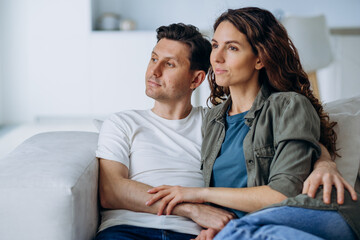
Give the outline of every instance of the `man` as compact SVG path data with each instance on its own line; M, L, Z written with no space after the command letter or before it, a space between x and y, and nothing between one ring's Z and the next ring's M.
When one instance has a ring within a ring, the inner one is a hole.
M201 127L204 111L203 107L193 108L191 104L191 97L193 90L203 82L210 64L209 60L211 49L210 43L198 31L194 26L181 24L173 24L166 27L157 28L157 43L153 50L146 74L146 94L155 100L154 107L150 110L136 111L127 111L114 114L107 120L103 124L99 137L97 156L100 160L100 180L99 189L101 205L104 209L102 213L102 221L97 239L145 239L166 236L170 239L187 239L194 238L201 230L200 226L221 229L234 215L221 209L201 204L183 204L177 207L174 213L178 216L157 216L157 206L146 206L146 202L150 195L146 192L153 187L165 184L188 186L204 186L200 163L200 149L202 140Z
M191 97L193 90L203 82L210 64L209 59L212 45L198 31L194 26L181 24L173 24L157 28L157 43L153 50L146 74L146 94L155 100L154 107L150 110L126 111L114 114L104 122L99 137L97 156L100 160L100 174L99 189L101 205L105 209L101 212L102 220L96 239L187 239L193 238L200 233L201 227L220 230L229 220L233 218L233 214L221 209L207 205L186 203L176 206L171 216L156 216L160 203L149 206L145 205L151 194L146 192L153 187L165 184L187 186L200 187L204 186L200 165L200 151L202 139L201 125L204 114L204 109L200 107L194 109L191 104ZM326 168L306 182L305 186L309 195L314 195L319 184L324 183L322 173L328 173L330 168L330 177L336 178L335 168L327 167L328 161L323 166L319 160L317 169ZM336 181L339 189L339 178L328 182L326 188Z

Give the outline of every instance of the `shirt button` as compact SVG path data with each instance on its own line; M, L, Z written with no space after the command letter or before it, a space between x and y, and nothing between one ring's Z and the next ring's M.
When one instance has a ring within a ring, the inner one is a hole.
M250 163L248 164L253 164L255 162L252 160L247 161Z

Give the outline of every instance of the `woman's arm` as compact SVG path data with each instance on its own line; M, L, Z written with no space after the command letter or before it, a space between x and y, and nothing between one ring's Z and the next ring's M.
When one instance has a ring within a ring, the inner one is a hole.
M156 202L162 202L157 215L162 215L165 209L168 216L176 205L184 202L201 203L207 202L226 207L246 212L252 212L272 204L280 202L286 199L286 196L272 189L268 186L264 186L245 188L222 188L218 187L204 188L189 188L177 186L169 186L163 185L149 190L148 192L154 194L146 204L146 205L150 206Z
M344 204L344 189L347 189L351 195L353 200L356 201L357 199L357 195L354 189L341 175L336 167L336 163L332 160L330 155L327 149L320 143L321 151L321 155L314 165L314 169L310 175L304 183L302 194L308 194L308 196L314 198L317 191L320 185L323 185L324 190L323 193L323 201L328 204L330 204L330 197L333 185L337 188L337 200L338 204Z
M270 111L273 117L272 122L276 122L273 127L260 125L256 129L262 132L264 127L269 127L273 131L269 133L269 137L273 133L275 151L274 155L270 160L268 156L264 160L262 155L255 152L253 158L256 163L267 161L268 167L262 169L258 172L254 171L254 166L249 165L248 173L251 180L248 188L212 188L200 189L163 186L150 190L155 196L151 197L147 204L150 205L158 201L161 201L159 212L161 215L166 206L168 208L166 212L168 215L175 205L182 202L210 202L219 205L247 212L250 212L271 204L277 203L283 200L287 197L295 196L301 193L303 183L310 172L312 160L319 157L321 151L318 142L320 135L320 122L317 114L315 110L307 99L301 95L292 95L289 100L285 95L277 95L278 98L272 99L274 104L270 107ZM260 186L253 182L258 178L260 183L261 181L266 182L266 185ZM260 176L254 176L254 174L263 174Z

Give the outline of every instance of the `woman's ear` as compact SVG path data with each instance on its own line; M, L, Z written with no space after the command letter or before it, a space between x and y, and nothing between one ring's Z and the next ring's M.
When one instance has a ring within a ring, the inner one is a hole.
M257 58L256 65L255 64L255 69L260 70L264 67L264 66L261 60L259 59L261 58Z
M200 86L201 84L204 80L206 76L206 75L205 71L201 70L197 70L199 71L194 71L194 75L192 76L194 76L191 83L190 88L193 90Z

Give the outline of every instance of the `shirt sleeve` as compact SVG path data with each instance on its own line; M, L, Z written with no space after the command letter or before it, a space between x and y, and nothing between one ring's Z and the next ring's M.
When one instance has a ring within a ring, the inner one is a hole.
M130 142L127 131L126 124L122 121L121 117L114 114L104 121L101 128L99 135L98 143L98 147L96 153L96 157L119 162L123 164L129 169Z
M298 195L302 190L303 183L312 170L312 162L319 158L321 151L318 142L320 135L320 120L316 111L308 99L304 96L297 94L292 97L283 107L283 111L278 120L274 125L274 134L275 154L273 160L270 165L269 182L269 186L273 189L280 192L286 196L289 197Z

